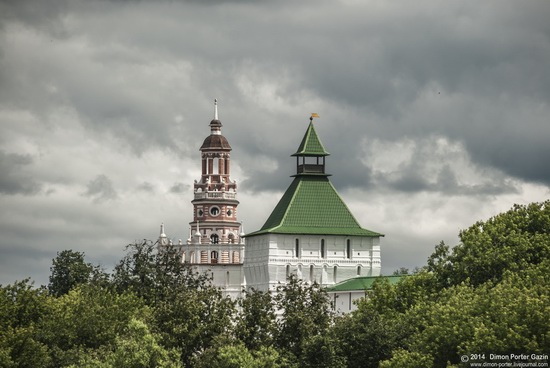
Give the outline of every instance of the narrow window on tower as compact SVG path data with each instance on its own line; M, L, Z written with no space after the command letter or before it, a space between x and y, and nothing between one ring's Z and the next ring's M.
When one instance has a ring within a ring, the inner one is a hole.
M300 250L299 239L295 239L295 257L298 258L300 257Z
M321 239L321 247L320 251L321 255L321 258L325 258L326 257L325 246L325 240L323 239Z
M349 239L347 239L346 244L346 258L349 259L351 258L351 240Z
M218 252L216 251L212 251L211 254L211 263L218 263Z
M219 174L218 170L219 166L219 158L215 157L213 160L213 170L212 174Z

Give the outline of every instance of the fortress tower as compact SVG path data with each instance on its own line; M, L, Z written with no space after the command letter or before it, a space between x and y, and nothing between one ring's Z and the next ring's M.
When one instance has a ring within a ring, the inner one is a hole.
M325 170L325 160L328 154L316 133L312 119L296 152L292 156L296 157L296 173L292 182L261 229L246 235L247 241L246 259L243 266L248 287L266 291L275 289L279 283L284 283L291 272L299 278L309 282L316 282L328 286L359 276L379 276L381 266L379 241L382 234L362 228L359 224L330 181Z

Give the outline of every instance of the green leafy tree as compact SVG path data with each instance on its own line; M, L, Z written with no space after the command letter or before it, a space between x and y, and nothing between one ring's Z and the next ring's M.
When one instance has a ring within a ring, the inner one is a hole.
M310 340L327 333L332 323L334 316L328 295L318 283L306 284L294 275L290 275L286 283L277 287L277 293L275 297L276 305L281 314L278 320L278 326L275 341L277 347L282 354L288 354L290 361L294 356L302 366L306 366L310 363L306 359L306 346ZM314 342L319 348L320 339ZM327 347L327 351L333 351L333 349Z
M120 291L131 290L143 299L152 311L154 332L159 334L162 344L169 349L178 349L183 365L189 365L193 354L207 348L214 337L226 331L231 324L231 319L235 312L234 302L223 296L220 290L212 286L209 275L196 272L188 265L181 262L181 255L175 247L169 246L158 248L156 243L146 240L140 243L130 244L127 248L127 255L116 265L113 280L116 289Z
M74 287L81 284L87 283L93 278L94 268L91 264L84 262L84 253L70 250L65 250L57 253L57 258L52 260L53 263L50 269L51 273L49 279L49 283L48 288L51 294L55 296L60 296L68 293Z
M238 368L287 368L292 366L288 362L281 358L278 352L272 347L262 347L256 351L251 351L247 349L243 342L235 339L227 335L218 335L212 342L211 346L193 357L192 366L198 368L229 368L233 367Z
M393 352L393 357L387 360L387 364L397 364L419 355L429 360L434 367L460 364L460 356L473 351L498 354L522 353L526 351L542 353L550 348L549 334L550 326L546 316L550 310L550 301L548 293L550 256L550 209L548 201L513 208L484 222L480 221L460 233L462 243L451 250L443 243L439 244L430 258L425 272L409 277L394 287L395 297L383 298L394 303L390 309L398 311L403 315L413 329L413 334L403 336L405 343L403 347L408 353L398 349Z
M193 355L208 348L215 337L223 333L230 328L232 317L235 312L234 303L229 297L223 297L221 291L208 285L200 289L187 288L183 284L181 288L157 304L153 309L153 317L156 328L162 338L162 343L168 348L175 348L180 352L183 365L189 365Z
M380 364L380 368L392 368L396 367L419 368L433 368L433 358L428 355L416 352L411 352L401 349L397 349L393 354L392 358L381 362Z
M88 354L81 355L80 360L77 364L69 366L72 368L176 368L181 367L178 353L173 350L168 350L159 344L159 337L152 333L146 323L138 319L132 318L127 327L121 334L116 337L113 350L105 349L92 351Z
M262 346L267 347L272 346L273 342L273 337L277 328L276 323L276 315L274 307L274 302L270 292L264 292L256 290L243 290L243 297L238 300L238 309L239 313L236 315L235 328L235 334L236 338L243 342L248 350L259 350Z
M60 367L75 364L79 361L79 357L86 351L113 347L117 337L121 335L127 327L130 320L140 315L147 313L142 301L132 293L123 293L119 294L109 288L102 288L96 285L89 284L76 287L66 294L58 298L50 298L50 308L49 315L41 320L40 326L40 339L49 347L54 366Z
M341 353L346 359L348 367L378 367L380 361L391 358L393 351L404 346L404 338L408 335L410 328L404 314L399 311L400 304L397 297L396 287L391 285L387 282L376 282L369 298L360 300L355 311L338 319L334 328L336 336L340 344Z
M450 287L441 291L437 299L419 301L408 312L409 321L415 326L415 333L407 338L408 350L432 358L434 367L444 367L448 364L460 364L460 356L475 351L481 353L506 354L523 352L542 353L550 348L550 323L547 317L550 310L550 293L546 286L550 280L547 270L550 262L544 262L521 273L505 272L500 283L487 282L476 287L465 284Z
M391 274L395 276L404 275L408 275L409 273L409 269L404 267L400 267L400 268L396 270Z
M426 270L434 274L437 280L440 287L446 287L450 286L451 282L452 270L452 264L450 258L451 253L449 246L444 243L442 240L437 246L436 244L434 251L430 256L427 261Z
M332 329L329 328L324 334L315 335L305 341L304 347L301 359L301 366L306 367L325 367L329 368L347 367L347 360L341 353L339 346L339 341L336 337Z
M428 269L434 272L443 280L448 280L448 284L457 285L467 280L473 285L480 285L489 280L498 282L506 270L515 271L522 271L534 264L538 264L545 260L550 258L550 200L540 203L532 203L526 206L516 205L510 210L495 216L486 221L479 221L467 229L459 233L461 244L454 247L451 254L445 254L443 249L435 256L430 257Z
M0 288L0 366L5 367L48 367L50 363L49 351L47 346L40 341L38 326L44 317L48 315L49 308L47 291L44 287L36 288L28 279Z
M193 359L193 367L200 368L251 368L255 366L254 358L250 351L246 347L242 341L235 340L228 336L220 335L213 340L211 346L198 354Z
M129 245L126 248L127 253L115 267L113 278L113 282L118 291L124 291L131 290L144 299L149 306L164 300L183 286L187 288L199 289L209 285L210 279L208 275L198 273L189 266L181 262L181 255L175 247L167 246L158 251L157 244L147 240Z

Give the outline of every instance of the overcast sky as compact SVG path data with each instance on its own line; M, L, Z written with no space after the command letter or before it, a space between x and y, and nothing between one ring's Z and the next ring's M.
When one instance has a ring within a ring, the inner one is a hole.
M200 177L200 144L210 132L208 125L213 116L213 99L218 98L222 131L232 146L232 178L238 181L239 217L248 233L260 228L289 184L296 164L290 156L297 149L313 111L320 115L315 127L328 152L327 169L335 186L363 227L387 235L382 240L382 272L388 274L400 267L422 266L441 239L451 246L458 243L458 231L513 206L550 198L550 1L333 1L197 1L0 0L0 283L4 285L30 276L39 284L47 284L50 264L58 251L69 249L85 252L89 261L110 270L124 253L124 245L140 239L157 239L162 221L169 237L187 239L192 213L192 182Z

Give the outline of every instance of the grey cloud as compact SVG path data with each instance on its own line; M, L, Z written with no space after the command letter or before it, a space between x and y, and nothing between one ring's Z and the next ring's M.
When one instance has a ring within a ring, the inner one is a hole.
M154 185L149 182L145 181L138 185L137 189L140 191L142 191L152 193L156 190L155 189Z
M67 5L67 0L56 0L48 1L47 3L39 0L28 0L24 1L10 0L5 0L0 2L0 19L9 20L16 20L24 23L29 26L36 27L38 26L47 29L53 26L59 19L60 15L64 13Z
M233 147L232 162L245 176L231 175L239 184L239 192L266 197L289 187L295 168L294 153L307 127L309 113L318 112L317 130L328 151L327 170L340 193L375 194L379 204L397 196L407 202L423 196L452 197L461 202L473 197L488 208L495 204L490 201L533 183L550 184L550 172L547 168L550 106L550 30L548 1L521 3L506 0L498 3L421 1L413 3L297 1L175 1L32 0L0 2L0 120L6 111L35 117L44 126L55 126L55 112L66 111L88 134L82 144L114 144L133 159L155 150L166 150L185 161L192 158L200 169L199 145L209 133L213 97L218 99L223 132ZM2 207L14 199L26 202L12 203L15 210L34 205L29 199L60 200L76 190L62 180L43 180L53 175L33 175L37 157L0 155L2 193L42 194L40 182L52 183L51 196L0 196ZM389 155L381 145L378 152L364 152L362 141L378 140L387 145L407 138L421 146L433 135L461 145L461 152L469 158L459 165L452 161L453 151L436 154L417 145L410 160L386 173L375 170L368 155ZM70 247L78 237L86 237L90 242L77 241L82 251L122 228L120 217L109 217L113 224L100 223L107 206L87 206L60 220L61 224L86 215L86 211L96 211L94 232L83 234L77 229L63 244ZM0 123L2 152L14 152L12 138L48 155L48 139L34 139L38 131L6 128ZM419 243L436 244L440 240L407 233L393 240L401 224L393 224L388 216L385 242L395 255L404 243L414 255ZM93 177L82 194L96 203L118 198L107 164L102 176ZM33 240L54 246L70 236L43 233L48 223L37 226L35 217L17 235L33 233ZM125 199L159 189L148 182L131 183ZM192 197L191 182L174 182L169 192ZM113 244L124 244L127 237L149 236L133 224ZM479 174L480 180L464 180L468 169ZM243 216L254 205L242 202L240 212ZM170 220L158 217L150 233L157 235L157 223ZM477 207L464 210L477 219ZM415 267L397 262L389 271L400 266ZM406 203L414 211L419 203ZM73 171L68 177L83 177Z
M460 184L457 178L457 174L450 166L445 166L439 170L436 175L437 179L432 183L418 172L406 171L396 179L378 178L377 184L381 187L390 187L394 190L401 192L408 192L412 193L419 192L435 192L447 195L482 196L490 195L490 196L513 193L518 193L519 191L516 185L508 180L496 180L492 182L481 184Z
M468 149L480 161L516 176L549 184L550 174L535 157L547 157L548 150L538 137L549 136L547 125L542 122L550 107L544 102L550 100L550 76L544 71L550 60L549 27L544 16L549 8L547 3L531 3L527 12L516 12L509 2L498 8L452 5L423 0L413 9L397 6L361 13L368 4L331 8L327 2L311 8L311 2L284 7L266 3L208 8L165 2L153 7L145 2L131 5L149 11L149 19L165 19L155 29L142 28L141 12L128 13L125 4L110 3L112 14L102 30L84 18L77 7L71 8L84 27L76 31L87 32L98 56L110 56L116 72L121 72L126 64L146 67L156 60L166 60L166 68L182 59L194 66L191 71L181 70L191 84L189 90L200 90L200 95L192 96L184 90L169 97L166 104L148 98L107 78L109 68L93 67L86 74L67 64L69 80L61 81L66 100L75 107L90 127L107 130L129 142L138 154L152 146L166 146L185 155L190 155L195 145L190 133L205 120L204 115L212 95L227 100L226 109L233 104L243 118L231 129L248 130L250 134L238 134L237 144L262 135L266 115L255 115L237 86L239 73L256 74L260 81L279 81L278 76L287 76L288 82L276 86L276 97L284 98L288 104L303 104L305 92L323 98L327 105L336 104L378 118L374 123L367 119L352 131L342 130L338 121L332 121L329 137L341 136L339 140L324 139L337 147L360 136L395 137L399 135L418 137L434 132L465 142ZM512 122L495 115L484 121L478 121L495 107L494 95L508 95L509 101L500 106L502 117L509 115L527 98L541 110L531 121L520 123L540 129L525 129L518 135ZM450 104L439 121L428 114L434 107L418 105L420 96L432 90L450 97ZM177 101L186 110L192 106L183 124L177 129L166 112ZM509 149L501 156L494 134L496 129L508 137L503 143ZM247 156L267 152L253 143L245 148ZM334 158L335 167L356 157L350 151L346 159ZM350 185L366 185L365 176L360 176L356 182L350 179ZM115 27L121 16L128 16L125 28ZM269 135L270 140L281 142L287 137L280 134ZM410 111L416 108L426 110L425 114L416 118ZM277 162L281 168L287 164L282 149ZM460 105L462 96L471 96L469 106ZM482 133L475 127L482 123L488 128ZM304 21L301 15L309 14L314 22ZM477 114L470 117L463 107ZM195 37L180 37L191 31ZM461 116L451 116L460 107ZM267 180L261 187L269 187Z
M29 155L24 155L12 153L6 153L2 150L0 150L0 193L9 195L18 194L24 194L26 195L35 194L40 191L41 185L29 173L24 170L25 167L31 165L33 162L33 158Z
M96 178L90 181L87 186L87 190L84 195L93 199L97 203L104 202L102 201L117 199L118 195L111 181L106 175L103 174L96 176Z
M169 192L172 193L178 194L183 193L187 193L190 189L191 188L190 185L179 182L178 183L174 183L174 185L170 188Z

